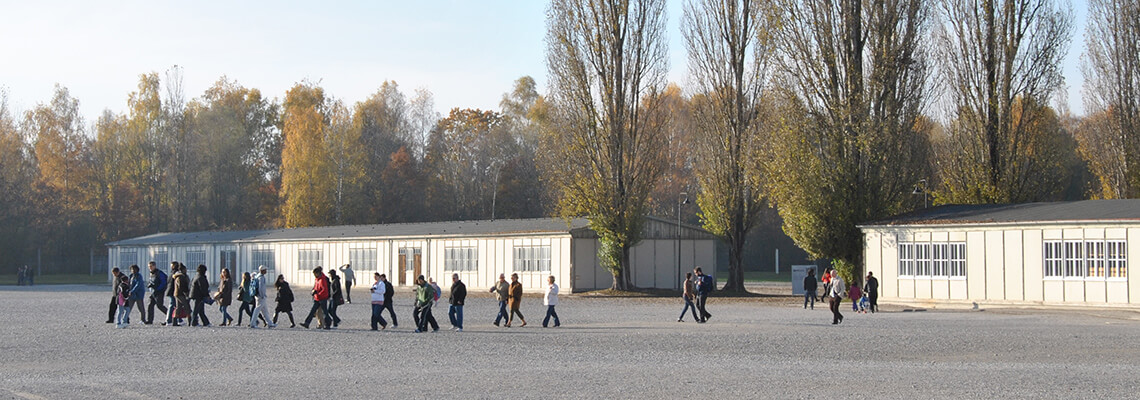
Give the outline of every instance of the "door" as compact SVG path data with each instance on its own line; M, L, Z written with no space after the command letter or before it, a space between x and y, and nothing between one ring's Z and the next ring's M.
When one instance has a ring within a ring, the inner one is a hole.
M421 255L419 249L415 249L413 258L414 266L414 277L418 277L422 275L421 260Z
M407 256L402 248L398 257L397 276L398 274L398 284L402 286L406 285L406 275Z

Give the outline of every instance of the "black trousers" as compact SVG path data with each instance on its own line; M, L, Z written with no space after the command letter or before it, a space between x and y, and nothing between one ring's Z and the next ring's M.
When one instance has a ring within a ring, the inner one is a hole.
M191 322L191 326L199 326L199 319L202 325L210 325L210 322L204 311L205 304L204 299L197 299L192 301L194 302Z
M839 312L841 301L841 299L836 297L831 297L829 301L830 310L832 311L833 315L833 324L837 324L843 319L843 315Z
M706 306L708 294L704 293L698 295L697 302L697 308L700 314L700 320L704 321L712 315L706 311Z
M385 309L389 312L392 322L393 327L398 326L398 322L397 317L394 311L393 305L391 299L385 299L382 311Z
M147 309L147 316L144 320L145 323L149 324L153 323L154 311L156 307L165 315L168 311L164 304L165 300L165 296L158 293L153 293L148 297L150 297Z
M417 329L423 332L427 332L427 326L430 325L435 332L439 330L438 324L431 311L432 305L427 305L416 308L414 311L414 316Z
M317 311L319 310L323 311L325 316L324 319L323 324L326 329L330 328L331 323L331 319L329 315L327 304L327 300L325 301L314 301L313 305L310 312L306 318L304 325L309 325L316 314Z
M344 283L345 287L344 294L346 302L351 302L351 289L353 285L354 281L352 280L345 280Z
M332 322L336 327L341 321L337 314L337 309L339 306L334 299L330 298L327 303L327 311L331 318Z
M877 301L877 295L871 295L873 296L868 296L869 300L869 307L871 312L874 313L878 310Z
M113 295L111 299L110 304L109 312L107 322L111 322L115 321L116 313L118 308L117 297Z

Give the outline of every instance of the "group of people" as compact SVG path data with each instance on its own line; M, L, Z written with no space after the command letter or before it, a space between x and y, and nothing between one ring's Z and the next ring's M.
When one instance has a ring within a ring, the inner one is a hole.
M822 278L825 296L829 297L829 305L833 315L833 324L840 324L844 318L839 309L841 301L845 296L851 299L853 312L864 313L868 311L875 313L878 309L877 301L878 295L878 280L874 277L872 272L868 272L863 286L854 281L849 290L844 281L839 275L838 271L834 269L826 269ZM804 309L814 309L814 304L817 299L818 285L813 268L803 280L804 294Z
M17 286L23 286L25 285L30 286L34 285L35 271L27 265L17 268Z
M712 316L706 309L707 297L713 290L715 286L715 281L711 275L704 274L701 267L696 267L692 273L686 273L686 277L682 282L684 306L677 322L684 322L683 319L687 311L691 310L695 321L698 323L704 323Z
M161 325L182 326L187 319L190 326L212 326L205 312L206 305L217 304L222 317L221 326L233 325L234 319L227 310L234 300L234 287L229 268L223 268L218 278L217 291L211 294L206 265L198 265L197 276L191 282L185 264L172 261L169 276L152 261L148 265L150 278L144 282L138 265L130 265L128 273L114 267L111 302L106 323L115 323L118 328L129 327L131 311L137 306L142 324L153 324L155 307L166 317ZM244 273L237 288L237 299L240 303L236 325L242 325L243 317L249 316L249 328L259 328L259 322L270 328L275 328L280 314L287 314L291 328L296 326L293 314L294 295L283 275L278 275L276 282L275 312L271 318L268 313L266 277L268 273L266 266L259 266L257 274ZM338 306L351 302L350 290L356 278L349 264L340 268L344 275L343 283L335 268L326 275L322 267L313 268L314 286L311 292L313 305L301 325L308 330L316 317L318 330L336 328L342 322L337 313ZM432 280L421 275L415 279L415 300L413 316L417 332L438 331L440 327L432 314L432 306L441 298L441 288ZM392 304L394 290L386 275L376 272L370 289L372 309L371 330L383 330L389 326L382 314L387 309L394 329L399 323ZM507 285L504 275L500 274L498 283L492 288L501 304L494 325L499 326L500 320L506 317L509 328L515 315L526 325L520 310L522 287L516 274L512 274L512 283ZM463 332L463 307L467 296L466 285L454 273L448 299L449 309L448 315L453 330ZM558 289L554 276L549 276L544 296L547 313L543 327L553 318L555 328L561 325L556 311ZM150 288L149 304L144 312L143 299ZM509 316L506 311L508 303L511 310ZM170 307L164 304L168 298Z

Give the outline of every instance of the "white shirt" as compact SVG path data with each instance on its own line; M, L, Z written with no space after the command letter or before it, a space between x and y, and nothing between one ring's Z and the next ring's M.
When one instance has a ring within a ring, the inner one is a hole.
M846 287L845 283L842 278L837 275L831 278L831 288L830 295L833 297L844 297L846 293Z
M553 305L557 305L557 297L559 288L557 284L549 284L545 290L543 304L549 306Z
M372 287L371 298L372 302L383 302L386 290L386 286L383 281L377 281Z
M262 302L267 296L267 288L265 278L265 276L259 272L251 278L258 280L258 284L259 290L258 297Z

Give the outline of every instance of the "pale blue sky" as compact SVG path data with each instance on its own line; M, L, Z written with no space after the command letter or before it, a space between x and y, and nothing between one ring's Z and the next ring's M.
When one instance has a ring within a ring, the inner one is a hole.
M55 82L70 88L89 124L105 109L124 113L128 94L136 88L139 73L163 72L173 65L182 66L186 96L197 97L223 74L270 97L283 98L285 90L303 79L317 81L332 95L350 104L366 99L385 80L395 80L409 97L417 87L434 92L437 110L444 114L453 107L497 109L499 100L517 77L532 75L545 93L545 0L317 2L291 1L121 1L1 0L0 11L0 85L9 92L9 106L18 112L50 100ZM1081 76L1077 61L1084 46L1085 0L1076 0L1073 5L1076 16L1073 43L1064 68L1071 107L1079 113ZM682 0L669 0L670 79L683 85L687 69L679 28Z

